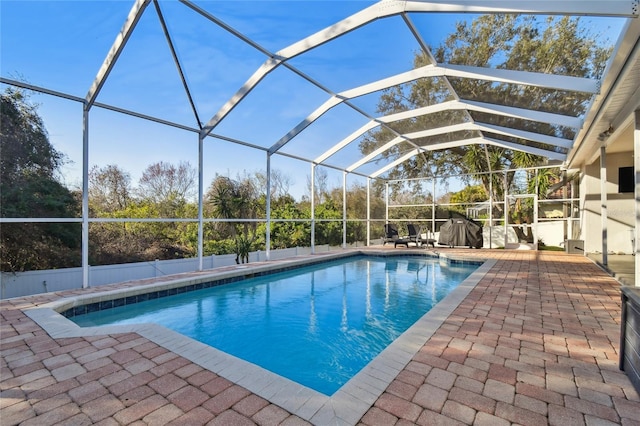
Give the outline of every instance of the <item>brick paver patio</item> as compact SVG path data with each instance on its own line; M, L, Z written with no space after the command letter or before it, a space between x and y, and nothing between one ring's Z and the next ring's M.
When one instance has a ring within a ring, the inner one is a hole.
M620 311L619 284L585 257L552 252L438 249L443 252L498 259L496 264L485 276L384 391L359 422L364 425L510 425L640 425L640 397L618 366ZM1 425L166 425L300 425L309 423L284 409L134 333L89 337L54 339L21 311L65 296L105 290L115 286L103 287L0 301L1 324L0 417Z

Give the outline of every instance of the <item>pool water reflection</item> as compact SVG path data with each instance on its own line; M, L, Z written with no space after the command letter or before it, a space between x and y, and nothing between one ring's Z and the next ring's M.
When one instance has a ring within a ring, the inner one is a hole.
M435 259L418 256L356 256L308 266L233 283L76 316L71 319L81 326L116 324L157 323L330 396L475 270L479 265L461 264L444 264Z

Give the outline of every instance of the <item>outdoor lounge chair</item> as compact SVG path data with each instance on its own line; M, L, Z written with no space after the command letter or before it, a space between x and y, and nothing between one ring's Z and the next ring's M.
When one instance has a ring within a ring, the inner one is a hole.
M388 223L384 225L385 233L385 234L383 238L383 245L387 243L387 242L391 242L395 243L399 238L399 235L397 225Z
M408 242L412 242L416 244L416 246L420 246L422 244L421 239L421 228L413 224L407 224L408 236L407 238Z

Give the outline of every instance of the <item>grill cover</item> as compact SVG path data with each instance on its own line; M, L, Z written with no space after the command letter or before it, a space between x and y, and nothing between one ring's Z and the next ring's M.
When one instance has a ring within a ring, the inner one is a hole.
M478 224L470 220L462 218L452 218L442 225L440 229L438 244L452 247L457 246L468 246L471 248L481 248L483 245L483 240L482 227Z

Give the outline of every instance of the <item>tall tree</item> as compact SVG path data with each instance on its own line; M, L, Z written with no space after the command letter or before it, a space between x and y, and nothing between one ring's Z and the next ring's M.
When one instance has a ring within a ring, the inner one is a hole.
M195 171L191 170L188 163L181 163L178 167L168 163L155 163L146 168L140 181L142 185L134 191L131 187L131 179L129 173L114 165L108 165L102 168L95 166L89 171L89 203L92 215L100 217L129 218L192 218L197 216L197 206L187 200L191 195ZM185 222L159 223L114 222L116 223L95 223L90 226L90 260L95 264L106 264L159 259L170 259L187 257L195 255L197 244L197 225Z
M591 34L578 18L565 17L541 19L533 16L499 15L483 15L470 22L457 22L455 33L449 35L443 43L432 50L437 62L504 69L531 71L583 77L600 77L611 49L598 42L597 35ZM462 99L561 113L574 116L583 114L590 96L586 94L511 84L496 84L488 81L449 77L447 82L440 78L423 78L407 86L390 88L383 93L378 104L379 112L386 115L454 99L451 86ZM431 151L399 166L389 174L392 179L475 172L496 171L528 165L539 165L544 160L540 157L528 158L510 150L493 147L479 147L470 145L443 151ZM389 124L396 130L402 133L460 123L470 120L568 138L574 137L574 129L477 112L446 111ZM387 129L371 131L361 142L360 148L363 153L369 153L393 138ZM476 132L467 131L429 137L414 141L420 146L444 141L479 136ZM491 138L543 148L561 150L546 145L490 133ZM413 147L403 142L384 154L388 158L396 158ZM414 67L421 67L430 63L429 56L419 53L414 58ZM490 178L486 176L480 179L488 193ZM493 183L494 197L505 185Z
M316 203L320 203L324 202L327 198L329 194L328 183L328 174L325 168L317 167L315 169L315 180L314 185L312 185L311 179L311 175L307 175L307 191L309 195L308 199L311 200L311 190L312 186L314 187L314 198Z
M70 218L78 216L80 204L77 197L58 180L57 174L64 161L64 155L52 146L43 122L37 111L37 105L30 102L26 92L9 88L1 95L0 114L0 206L1 217L28 218ZM79 224L50 223L14 223L1 225L0 234L0 248L1 270L6 271L18 271L78 266L80 262L80 242L81 236Z
M108 165L101 168L97 166L93 166L89 172L89 200L91 208L96 212L112 213L116 211L125 209L132 200L131 178L129 173L121 169L116 165Z
M259 193L256 181L248 177L236 180L224 176L216 175L206 195L206 200L213 208L213 214L219 218L233 220L226 222L222 222L221 226L229 230L235 243L236 263L248 263L248 256L256 240L257 223L250 220L257 218L259 210ZM243 219L251 219L247 221L235 221Z
M284 172L278 169L272 169L270 178L271 190L271 196L273 200L277 200L287 196L289 192L292 182L292 178ZM266 173L261 171L255 174L256 179L259 186L266 195L267 176Z
M189 162L180 162L178 166L161 161L148 166L143 172L138 185L138 192L141 199L147 200L161 206L161 214L168 216L175 215L176 210L195 195L197 171L193 168Z

